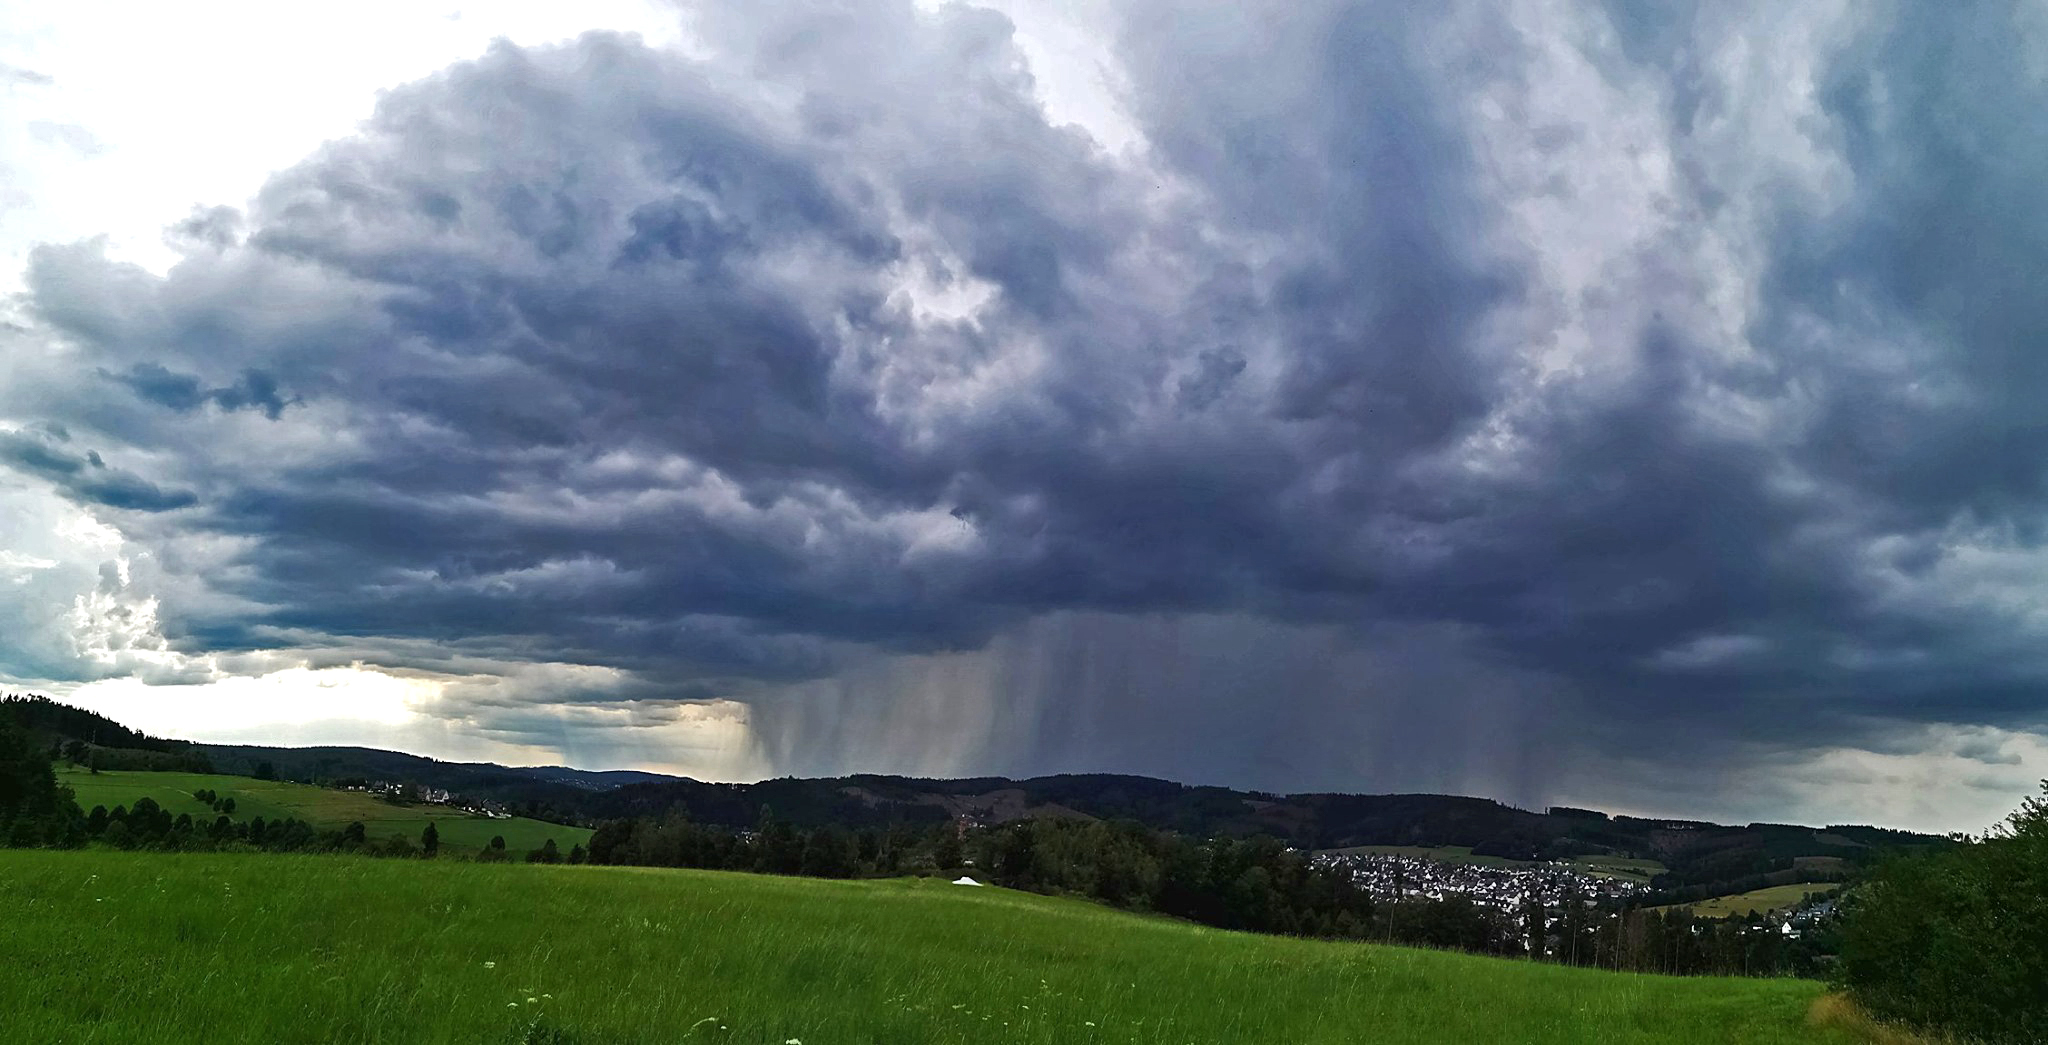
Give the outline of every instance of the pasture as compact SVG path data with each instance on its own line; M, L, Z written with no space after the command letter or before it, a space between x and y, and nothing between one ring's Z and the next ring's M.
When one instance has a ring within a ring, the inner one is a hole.
M1827 894L1841 887L1835 883L1796 883L1771 887L1679 905L1670 905L1652 910L1666 910L1674 907L1689 908L1696 917L1706 918L1746 917L1754 913L1765 913L1794 907L1810 896Z
M539 847L553 837L562 853L589 840L590 830L520 817L501 819L468 814L445 806L427 805L397 806L369 793L228 775L157 772L105 771L95 774L73 766L58 769L58 781L72 789L80 808L131 806L140 798L149 797L172 814L189 813L198 821L209 822L218 814L192 794L206 789L237 802L233 818L245 821L259 816L270 821L293 817L323 829L341 827L360 820L372 841L400 835L416 842L429 821L435 823L443 849L451 855L473 854L497 835L505 838L508 851L516 855Z
M1821 1003L1822 985L1800 980L1677 978L1613 973L1451 953L1232 933L1065 900L929 880L831 881L706 872L264 854L168 854L95 851L0 851L0 1040L13 1042L678 1043L950 1045L969 1042L1064 1043L1649 1042L1840 1043L1868 1040Z
M1564 862L1595 875L1632 881L1646 886L1654 876L1667 872L1666 866L1659 861L1606 855L1584 855L1567 858Z

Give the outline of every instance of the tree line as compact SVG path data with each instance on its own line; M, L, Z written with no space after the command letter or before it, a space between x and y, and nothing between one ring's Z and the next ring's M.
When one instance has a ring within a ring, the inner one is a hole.
M212 801L221 812L210 820L183 813L173 816L152 798L142 797L131 807L96 807L84 817L77 843L98 842L124 850L213 851L224 849L251 849L276 852L326 852L400 858L435 858L441 851L438 826L429 821L417 842L401 835L372 840L362 822L356 821L339 828L320 828L295 818L266 821L261 815L244 821L232 819L234 799L214 797ZM586 851L579 844L563 855L552 838L523 856L527 863L583 863ZM502 836L495 836L474 854L475 859L489 863L514 860ZM213 793L204 791L194 794L203 801Z
M588 852L591 863L693 868L838 878L967 873L993 884L1042 893L1083 897L1123 908L1172 916L1221 928L1309 937L1418 945L1613 969L1680 974L1774 975L1823 971L1832 944L1825 931L1789 938L1752 920L1716 921L1696 918L1684 911L1623 910L1616 902L1570 896L1554 908L1532 904L1508 913L1460 896L1376 901L1341 868L1318 865L1303 852L1272 838L1195 838L1125 822L1033 818L990 827L895 824L849 829L833 825L805 830L775 817L771 808L750 832L692 822L679 810L658 817L606 821L595 832Z

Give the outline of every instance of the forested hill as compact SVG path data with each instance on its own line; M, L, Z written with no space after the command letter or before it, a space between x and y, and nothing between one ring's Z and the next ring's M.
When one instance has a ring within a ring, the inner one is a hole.
M1270 835L1307 850L1379 845L1470 847L1476 855L1533 860L1606 853L1655 860L1671 869L1658 883L1669 890L1739 883L1743 888L1836 878L1891 848L1942 844L1941 838L1865 826L1723 825L1694 821L1635 818L1561 807L1537 813L1481 798L1433 795L1272 794L1114 774L1060 775L1019 780L991 777L944 780L872 775L727 784L645 774L449 763L372 749L201 746L225 772L272 761L281 777L309 780L365 779L410 782L504 802L533 817L594 825L601 820L681 815L705 825L752 829L767 815L799 827L931 824L958 819L989 825L1033 816L1128 820L1197 837Z
M758 823L764 810L799 825L858 825L965 818L982 824L1043 816L1130 820L1195 836L1267 834L1308 850L1377 845L1471 848L1476 855L1532 860L1611 853L1657 860L1672 869L1663 884L1673 888L1759 876L1823 881L1890 848L1942 844L1941 838L1865 826L1719 825L1704 822L1637 818L1562 808L1536 813L1480 798L1434 795L1270 794L1120 775L1088 774L1013 780L1002 778L935 780L869 775L813 780L777 779L746 786L683 780L640 783L585 797L583 808L597 817L651 817L679 808L698 822L741 827Z
M76 740L111 748L172 752L188 751L194 746L189 742L151 737L98 714L35 695L0 696L0 714L9 717L21 728L33 735L64 740Z
M11 723L40 744L59 749L72 760L103 769L206 772L212 767L192 742L153 737L131 729L102 715L34 695L0 695L0 721Z
M669 782L679 778L638 771L590 771L557 766L537 767L509 767L492 763L446 762L401 752L353 746L284 747L203 744L198 746L220 772L247 775L266 762L280 778L310 782L386 781L419 785L514 805L536 804L573 817L587 817L582 801L585 796L631 784L656 781Z

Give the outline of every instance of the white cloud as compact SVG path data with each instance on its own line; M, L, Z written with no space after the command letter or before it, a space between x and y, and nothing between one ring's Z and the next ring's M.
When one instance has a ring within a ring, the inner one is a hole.
M681 40L682 21L669 6L654 0L593 0L572 4L525 0L439 6L395 0L329 4L228 0L176 7L133 0L76 0L11 9L0 34L0 65L35 70L49 81L0 84L0 186L17 205L0 200L0 292L15 286L30 245L108 235L112 255L160 271L177 258L160 233L199 204L241 205L269 175L297 162L328 139L344 136L369 115L380 91L476 56L500 36L527 46L569 39L589 29L629 30L660 46Z

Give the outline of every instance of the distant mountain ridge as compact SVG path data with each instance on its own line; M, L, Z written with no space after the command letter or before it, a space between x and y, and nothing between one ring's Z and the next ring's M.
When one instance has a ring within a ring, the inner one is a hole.
M1693 820L1612 816L1594 810L1560 807L1537 813L1483 798L1422 794L1267 793L1117 774L1063 774L1018 780L1004 777L929 779L876 774L814 779L780 778L748 784L718 783L632 770L592 771L560 766L523 767L443 761L390 750L351 746L292 747L202 744L152 739L88 712L40 699L13 699L4 707L43 723L42 733L64 738L81 729L203 758L219 772L252 775L265 763L281 778L313 782L390 781L496 802L534 818L592 826L603 820L684 815L697 823L745 829L769 816L801 827L927 825L953 820L990 825L1032 816L1126 820L1195 836L1269 835L1306 850L1366 846L1470 847L1474 854L1535 861L1598 854L1657 860L1671 869L1659 883L1670 890L1745 882L1744 888L1837 877L1888 849L1947 844L1940 837L1859 825L1808 826L1758 823L1733 827Z
M1361 795L1334 793L1275 794L1117 774L1069 774L1020 779L997 777L930 779L874 774L829 778L779 778L748 784L718 783L642 772L452 763L366 748L200 747L226 770L270 760L282 775L305 779L351 776L417 783L499 801L539 818L591 824L604 820L684 815L695 822L745 830L769 816L800 826L928 825L954 819L983 825L1044 816L1128 820L1192 835L1270 835L1307 850L1364 846L1468 847L1476 854L1534 861L1600 854L1655 859L1671 869L1659 882L1668 889L1735 884L1751 887L1836 878L1891 848L1946 844L1939 837L1859 825L1810 826L1757 823L1733 827L1695 820L1617 816L1567 806L1536 813L1484 798L1422 794Z
M366 779L407 782L511 802L545 800L556 795L554 788L566 788L578 792L598 792L638 783L676 781L678 777L633 770L588 771L563 766L513 767L492 763L449 762L396 751L356 746L279 747L256 745L196 744L197 748L222 772L246 775L267 761L282 778L309 780Z

